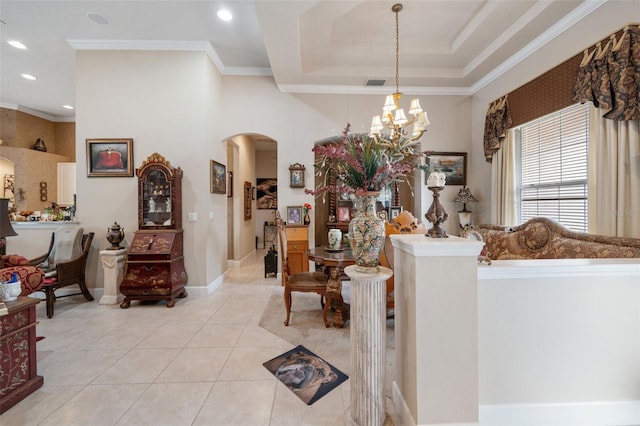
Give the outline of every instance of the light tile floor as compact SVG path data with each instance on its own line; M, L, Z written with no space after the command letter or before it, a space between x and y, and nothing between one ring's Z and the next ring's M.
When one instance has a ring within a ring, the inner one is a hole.
M114 425L196 425L200 426L259 425L349 425L349 380L309 407L267 372L262 363L290 349L292 345L257 325L272 292L281 291L279 279L264 278L262 253L257 252L255 265L231 270L224 282L208 297L178 299L174 308L168 309L163 303L142 306L136 301L125 311L117 305L100 305L96 302L85 302L81 296L58 299L54 318L46 319L44 301L37 306L37 334L46 338L37 343L38 373L44 377L44 386L0 416L0 426L46 425L85 426Z

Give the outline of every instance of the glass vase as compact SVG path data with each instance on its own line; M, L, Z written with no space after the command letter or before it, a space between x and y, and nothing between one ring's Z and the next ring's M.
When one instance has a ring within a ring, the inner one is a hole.
M357 214L349 223L349 241L356 265L356 271L363 273L375 273L379 271L378 265L385 240L385 233L384 222L376 215L375 208L376 199L379 194L378 192L369 192L355 198Z

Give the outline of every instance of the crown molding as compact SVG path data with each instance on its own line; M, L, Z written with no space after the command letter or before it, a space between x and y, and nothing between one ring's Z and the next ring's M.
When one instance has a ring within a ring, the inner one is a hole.
M474 94L488 85L531 55L548 43L607 2L609 0L591 0L583 3L562 19L557 22L553 25L548 30L532 41L519 51L488 73L474 84L470 88L471 93ZM464 70L465 76L472 65L470 63Z
M161 40L103 40L81 39L66 39L67 43L76 50L132 50L155 51L202 51L206 53L209 58L221 75L265 76L271 76L272 72L270 68L235 67L225 67L221 59L209 41L191 40L191 41Z
M75 122L75 116L59 116L53 115L40 111L19 105L11 104L0 102L0 108L15 110L53 122Z
M347 86L327 85L277 84L279 90L284 93L328 94L365 94L380 95L389 94L391 89L387 86ZM404 95L418 96L423 95L434 95L447 96L451 95L458 96L468 96L472 94L468 87L402 87L402 91Z

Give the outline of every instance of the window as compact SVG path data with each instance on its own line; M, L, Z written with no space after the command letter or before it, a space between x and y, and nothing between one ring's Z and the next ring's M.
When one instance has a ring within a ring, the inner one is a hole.
M557 221L574 231L587 232L587 211L588 199L587 178L589 123L589 103L574 105L523 125L516 129L516 159L517 163L516 196L516 212L518 223L522 223L534 217L543 216Z

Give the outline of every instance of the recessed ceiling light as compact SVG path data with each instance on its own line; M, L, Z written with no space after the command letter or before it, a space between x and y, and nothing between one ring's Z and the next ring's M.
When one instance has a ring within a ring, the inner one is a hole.
M24 73L20 75L22 76L22 77L29 80L36 80L36 76L35 78L34 76L29 74Z
M20 49L26 49L26 46L20 42L15 40L9 40L8 43L9 44L14 47Z
M110 20L104 16L97 13L92 12L88 12L86 15L88 19L97 24L102 25L106 25L110 24Z
M74 108L74 107L70 105L63 105L63 108L71 110L75 109Z
M217 14L218 18L224 21L228 21L232 20L232 16L231 12L225 9L222 9L217 12Z

